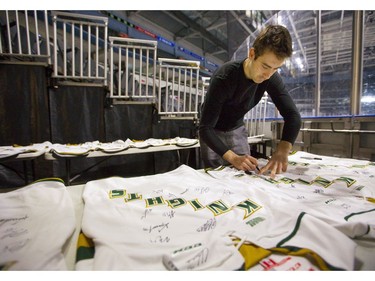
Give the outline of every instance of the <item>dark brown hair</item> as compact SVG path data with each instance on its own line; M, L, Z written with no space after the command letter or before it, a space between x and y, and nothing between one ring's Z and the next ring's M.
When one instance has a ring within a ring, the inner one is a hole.
M288 30L284 26L278 25L270 25L263 29L260 33L255 40L253 44L253 48L255 49L255 59L260 56L267 51L272 51L278 58L283 59L287 58L291 56L293 51L292 46L292 41L291 36Z

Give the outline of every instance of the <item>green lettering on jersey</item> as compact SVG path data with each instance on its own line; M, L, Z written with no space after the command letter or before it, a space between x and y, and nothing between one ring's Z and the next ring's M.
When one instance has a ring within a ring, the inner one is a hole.
M163 197L159 196L160 197L150 198L145 199L146 203L146 208L155 206L160 205L164 205L165 203Z
M199 199L195 199L193 200L192 200L187 201L191 204L195 211L200 210L206 208L197 200Z
M186 205L186 200L181 198L173 198L175 199L167 200L165 201L168 203L169 207L174 208L176 208Z
M220 215L227 212L231 210L231 208L226 205L222 200L218 200L211 203L206 206L210 211L212 211L215 216Z
M262 208L262 207L253 201L249 200L251 199L246 199L238 204L233 206L244 210L245 212L244 219L248 218L248 217L258 210Z
M126 190L110 190L109 193L109 198L111 199L124 197L126 193Z
M265 220L265 218L261 217L257 217L253 219L246 222L246 224L252 227Z
M326 188L334 182L332 181L330 181L319 176L314 180L314 183L316 183L324 187L325 188Z
M140 195L137 193L129 193L128 196L129 197L124 199L125 201L126 202L127 202L135 200L140 200L142 199L142 195Z
M294 182L294 180L287 177L284 177L279 180L280 181L286 184L290 184Z
M277 184L278 182L278 181L271 178L269 178L261 176L260 178L261 178L266 181L273 184Z
M310 185L314 182L312 180L312 182L299 178L298 177L297 181L304 184L309 185Z
M355 183L356 181L356 180L346 177L341 177L335 180L338 181L344 181L346 183L347 187L349 187Z

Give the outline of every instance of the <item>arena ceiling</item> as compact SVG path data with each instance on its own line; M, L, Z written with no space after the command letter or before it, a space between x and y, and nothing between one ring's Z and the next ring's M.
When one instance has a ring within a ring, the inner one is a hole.
M182 45L194 46L197 50L201 51L204 56L214 57L219 64L229 60L233 53L244 40L259 26L276 13L276 11L226 11L222 10L198 11L189 11L185 10L179 11L173 10L171 11L127 11L126 13L129 18L135 21L142 22L155 25L162 29L169 35L173 37L174 41Z
M322 11L307 10L287 11L266 10L258 11L248 11L242 10L232 11L198 11L174 11L129 11L125 12L129 19L151 25L157 26L171 36L178 44L192 46L206 57L212 58L219 64L232 59L234 54L245 39L254 35L264 23L270 22L284 24L290 30L294 44L294 70L308 74L315 72L317 61L318 44L320 44L320 65L323 72L340 71L347 69L352 62L353 38L353 17L354 11L346 10ZM364 65L371 66L375 65L374 55L375 51L375 21L373 11L364 11L364 17L363 22L365 23L363 44L364 50Z

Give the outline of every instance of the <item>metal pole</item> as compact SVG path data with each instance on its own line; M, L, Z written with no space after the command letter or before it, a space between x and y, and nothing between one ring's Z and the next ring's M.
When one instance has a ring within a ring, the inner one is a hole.
M355 11L354 14L353 22L352 49L353 47L352 56L352 76L351 99L351 114L356 115L360 114L360 99L362 92L362 86L363 68L362 70L363 62L363 35L364 31L363 28L364 24L364 20L363 11Z
M320 62L321 58L321 12L319 9L317 12L317 33L316 37L317 41L317 49L316 66L316 70L315 95L316 99L315 106L315 116L320 116L320 106L321 86L321 76L321 72L320 70L321 66Z

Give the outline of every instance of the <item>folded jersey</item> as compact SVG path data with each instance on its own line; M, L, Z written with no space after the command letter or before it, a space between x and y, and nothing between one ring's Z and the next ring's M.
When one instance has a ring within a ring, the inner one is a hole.
M86 155L90 152L91 148L87 147L89 146L81 145L59 144L53 144L51 147L50 152L56 154L61 157L71 155L82 156Z

